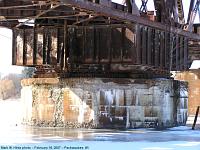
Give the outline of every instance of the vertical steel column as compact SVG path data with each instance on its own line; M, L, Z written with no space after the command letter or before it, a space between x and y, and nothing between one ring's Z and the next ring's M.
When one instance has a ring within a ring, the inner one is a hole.
M160 55L160 67L163 68L165 64L163 63L165 63L165 59L164 55L165 53L164 40L164 33L162 30L160 33L160 53L159 51Z
M16 65L17 61L16 57L17 59L17 49L16 42L17 42L16 35L16 31L14 30L12 30L13 35L12 36L12 65Z
M184 70L187 70L188 68L188 38L186 37L184 37Z
M121 57L122 55L121 60L122 64L124 60L125 49L126 51L125 46L125 40L126 34L125 36L126 30L126 28L124 27L122 27L121 34L122 37L121 38L122 42L121 40Z
M61 59L60 61L61 55L61 43L60 34L60 30L58 27L57 32L57 64L60 64Z
M23 65L26 65L27 63L27 41L25 29L23 29Z
M34 35L33 40L33 65L36 65L37 63L37 51L38 53L37 46L37 40L38 42L37 34L37 30L34 26L33 31L33 35L34 33L33 37Z
M43 29L43 64L46 64L47 60L46 59L46 54L47 42L46 29Z
M183 40L184 40L183 36L180 36L180 70L181 72L184 68L184 45Z
M142 64L145 64L143 65L147 64L147 30L146 29L148 28L144 27L143 26L142 33Z
M152 64L152 41L153 43L152 34L152 29L150 28L148 28L148 34L147 38L148 36L147 41L147 64L150 65Z
M139 24L137 24L136 27L136 62L137 64L141 64L141 28Z
M175 70L179 70L180 69L180 65L179 61L180 57L180 45L179 36L177 33L176 38L176 43L175 56L176 54L175 59L175 66L176 64L175 69Z
M166 69L169 65L168 64L169 58L170 46L170 42L169 44L170 38L169 33L165 31L165 33L164 38L165 36L164 45L164 66Z
M169 56L169 69L171 72L173 65L173 58L174 44L174 37L173 33L170 33L170 43Z
M68 33L67 20L64 20L64 41L63 42L64 48L63 55L64 53L63 59L64 63L63 61L63 70L64 70L68 69L66 70L70 69L68 67L68 65L67 62L68 64L67 59L67 54L68 50L67 52L67 47L68 41L67 43L68 39L67 41L68 37Z
M111 32L111 28L109 25L108 29L108 33L107 31L108 35L108 39L106 44L108 45L108 49L109 53L108 51L109 57L108 55L109 65L112 61L112 48L111 47L112 43L112 39L111 35L112 37ZM123 59L122 57L121 61ZM122 36L123 36L123 35L122 34Z
M155 39L154 43L155 49L154 55L155 55L154 60L154 64L157 68L159 65L159 50L160 46L159 39L159 31L157 30L155 30Z
M47 34L47 38L48 42L47 47L47 64L51 64L51 54L52 44L51 46L52 42L52 39L51 30L49 31L48 29Z
M94 34L94 41L93 42L94 42L94 58L93 59L95 63L98 62L98 59L100 59L98 58L98 50L97 50L97 33L96 33L97 31L96 28L94 27L94 30L93 31L94 33L93 34ZM112 46L112 43L111 46ZM110 35L110 36L112 36ZM111 34L111 33L110 33Z

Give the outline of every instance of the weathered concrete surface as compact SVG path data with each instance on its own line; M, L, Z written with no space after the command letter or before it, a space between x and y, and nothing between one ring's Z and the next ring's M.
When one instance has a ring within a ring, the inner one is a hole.
M59 126L71 128L78 128L80 127L93 128L97 127L102 128L116 128L121 127L125 128L146 127L156 127L160 128L165 127L171 127L180 124L185 124L187 117L187 104L187 98L180 98L179 82L172 80L165 79L155 80L113 79L82 78L74 78L59 80L55 78L35 79L25 79L21 82L23 86L21 96L24 107L24 122L32 125L43 126Z
M200 96L200 70L193 70L189 71L176 73L175 79L185 81L189 82L188 83L188 114L191 115L195 115L197 107L198 106L200 106L200 98L199 100Z

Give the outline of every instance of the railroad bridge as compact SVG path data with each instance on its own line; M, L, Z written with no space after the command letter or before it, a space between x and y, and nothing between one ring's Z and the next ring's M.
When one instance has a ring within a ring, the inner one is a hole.
M191 0L189 10L187 22L185 20L182 0L154 0L155 11L147 11L148 0L141 0L141 7L138 9L134 0L132 1L126 0L124 5L115 3L108 0L30 0L0 0L0 25L12 29L13 33L12 65L36 67L35 74L33 78L23 80L22 98L24 106L24 123L45 126L86 127L124 127L128 128L141 127L169 127L180 124L185 124L187 117L187 96L182 94L186 86L184 82L171 79L171 71L187 71L193 60L200 59L199 48L200 36L196 33L199 33L199 26L194 24L194 20L196 15L199 10L199 0L195 1Z

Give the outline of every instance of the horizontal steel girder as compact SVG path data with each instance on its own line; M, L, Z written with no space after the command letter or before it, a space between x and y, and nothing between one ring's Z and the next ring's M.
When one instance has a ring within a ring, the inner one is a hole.
M200 40L200 36L196 34L194 34L190 32L185 31L181 29L176 28L171 26L162 24L157 22L154 22L138 16L133 15L129 13L116 10L113 9L109 7L102 5L101 5L87 1L73 0L61 0L61 4L64 5L80 8L88 10L93 11L96 13L98 13L107 16L117 19L124 20L122 21L132 22L136 23L141 24L162 30L163 30L174 33L176 34L176 33L187 37L191 39L193 39Z

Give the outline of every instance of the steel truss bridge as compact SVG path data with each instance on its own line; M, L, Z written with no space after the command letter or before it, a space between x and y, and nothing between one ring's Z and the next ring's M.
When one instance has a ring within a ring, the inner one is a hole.
M200 37L198 34L199 25L194 25L194 20L197 13L199 13L199 4L200 0L191 0L189 10L187 22L185 20L182 0L154 0L155 12L151 12L147 10L148 0L141 0L142 4L140 8L135 7L135 1L126 0L124 5L114 3L109 0L8 0L0 0L0 25L13 29L13 40L12 61L13 65L28 66L32 66L37 68L36 77L44 77L48 74L54 76L68 77L73 76L112 77L138 77L142 78L163 77L170 77L170 71L182 71L187 70L193 59L200 59L199 46Z

